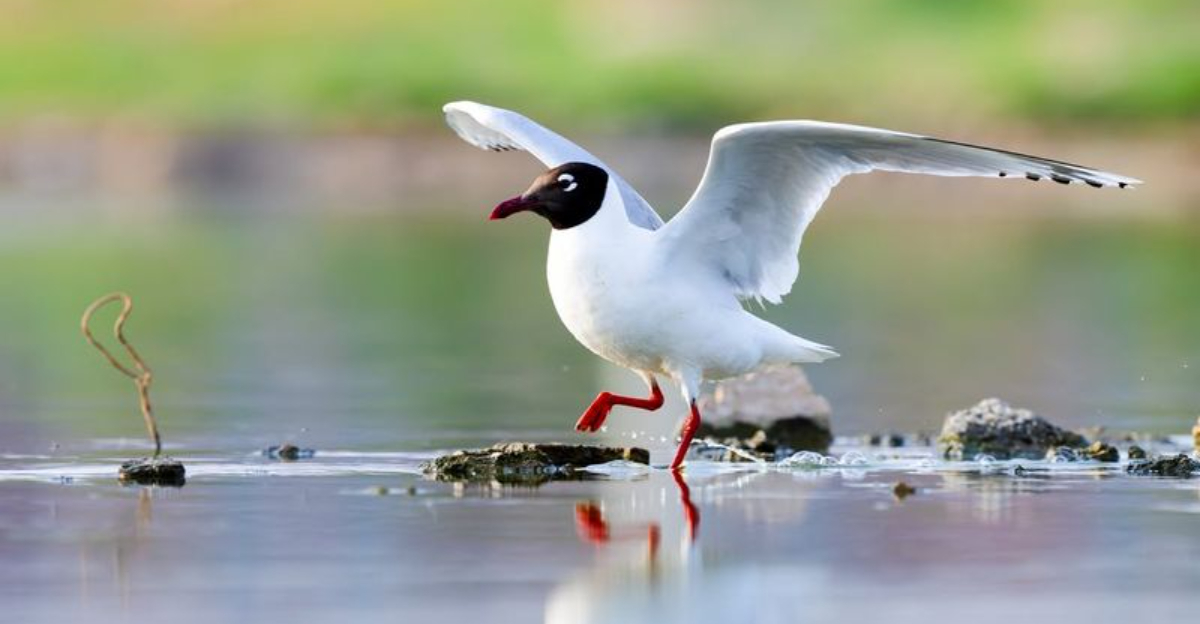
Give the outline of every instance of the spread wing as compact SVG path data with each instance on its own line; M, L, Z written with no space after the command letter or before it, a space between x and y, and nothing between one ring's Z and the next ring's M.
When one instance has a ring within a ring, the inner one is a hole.
M835 185L846 175L877 170L951 176L1005 177L1125 188L1141 181L1099 170L1033 156L880 129L809 121L781 121L735 125L721 129L714 137L707 167L699 186L685 207L658 234L669 262L687 263L728 282L736 296L777 303L789 292L798 275L798 253L803 233Z
M568 162L585 162L604 168L618 188L629 221L636 226L653 231L664 225L662 219L630 185L600 160L574 143L521 115L511 111L472 102L460 101L447 104L443 107L448 125L464 140L477 147L494 151L523 150L529 152L551 169Z

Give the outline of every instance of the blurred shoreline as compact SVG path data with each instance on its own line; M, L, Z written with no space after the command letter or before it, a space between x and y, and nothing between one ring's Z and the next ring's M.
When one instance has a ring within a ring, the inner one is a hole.
M542 166L527 154L495 154L472 149L447 131L295 132L250 131L180 132L145 129L59 126L47 123L0 130L0 207L10 215L40 213L71 215L92 212L114 217L201 212L218 209L225 213L407 214L481 211L506 194L518 192ZM1066 133L1047 134L1027 127L984 131L931 132L940 136L1034 154L1118 172L1145 180L1132 198L1124 193L1058 188L1019 181L983 186L979 180L941 179L883 174L850 178L834 194L834 201L859 206L858 210L890 209L893 204L903 204L908 215L969 203L971 214L1037 216L1053 205L1053 216L1193 217L1200 202L1200 179L1191 173L1200 165L1200 128L1145 136ZM708 152L708 135L626 136L576 136L576 140L615 167L666 216L685 201L701 175Z

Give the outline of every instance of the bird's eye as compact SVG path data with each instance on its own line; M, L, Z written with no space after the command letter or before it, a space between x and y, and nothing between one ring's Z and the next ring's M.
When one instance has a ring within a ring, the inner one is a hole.
M557 181L562 189L566 192L570 192L576 189L579 184L575 181L575 177L570 174L565 173L558 176Z

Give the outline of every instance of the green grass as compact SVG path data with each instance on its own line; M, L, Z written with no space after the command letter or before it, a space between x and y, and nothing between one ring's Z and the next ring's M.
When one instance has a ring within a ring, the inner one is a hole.
M848 3L741 2L657 3L493 2L263 0L255 2L163 0L56 1L3 0L6 18L0 26L0 123L18 123L32 116L55 115L95 120L132 119L182 126L276 125L356 127L435 123L437 106L450 99L473 98L514 106L558 121L585 112L599 125L706 126L736 118L809 115L865 121L992 117L1070 124L1107 120L1148 123L1189 121L1200 108L1200 37L1194 37L1200 3L1166 0L937 2L902 0Z

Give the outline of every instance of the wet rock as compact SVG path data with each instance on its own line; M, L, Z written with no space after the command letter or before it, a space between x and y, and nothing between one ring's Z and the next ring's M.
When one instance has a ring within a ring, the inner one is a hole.
M262 451L263 455L271 459L286 461L296 461L302 459L310 459L314 457L317 452L313 449L301 448L289 443L285 443L277 446L270 446Z
M778 445L775 441L771 440L769 435L765 431L759 430L750 438L746 442L747 447L753 452L768 455L774 455L778 449Z
M718 383L700 398L699 407L705 418L697 434L700 438L709 438L739 449L770 456L805 450L826 453L833 439L829 423L830 407L828 401L814 392L802 369L797 366L774 367Z
M1108 444L1098 441L1091 444L1088 448L1084 449L1082 454L1088 459L1095 461L1106 462L1118 462L1120 459L1119 451L1114 447Z
M917 489L911 486L905 482L901 481L896 484L893 489L893 495L898 500L903 500L907 497L917 493Z
M959 460L972 458L982 453L999 459L1023 458L1040 459L1056 447L1080 448L1088 445L1087 440L1078 434L1056 426L1029 410L1014 408L999 399L992 398L984 400L972 407L949 414L945 420L939 440L939 450L946 459Z
M1098 461L1101 462L1116 462L1120 460L1119 452L1114 446L1097 441L1085 448L1055 447L1046 452L1046 460L1054 462Z
M507 484L538 484L551 480L579 478L577 469L592 465L622 460L645 464L650 463L648 450L633 447L625 448L559 444L543 444L514 442L497 444L489 448L477 450L462 450L438 458L422 466L426 473L440 480L459 481L495 481Z
M1176 477L1189 477L1200 468L1200 463L1181 453L1175 456L1158 457L1151 460L1139 460L1133 461L1125 468L1129 474L1140 475L1150 475Z
M1146 451L1139 446L1134 445L1129 447L1128 452L1127 450L1128 459L1133 460L1146 459L1147 455Z
M1048 450L1045 457L1047 461L1059 463L1066 462L1076 462L1082 459L1081 454L1075 449L1068 447L1055 447Z
M182 487L185 483L185 469L182 463L170 457L161 456L150 458L142 458L125 462L119 467L118 476L121 482L143 485L153 485L177 487Z

